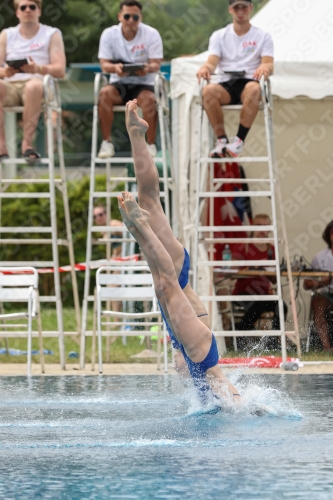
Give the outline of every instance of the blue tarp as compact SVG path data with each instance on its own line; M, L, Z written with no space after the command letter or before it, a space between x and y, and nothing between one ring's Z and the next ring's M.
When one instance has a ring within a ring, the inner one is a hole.
M27 351L25 351L18 349L14 349L10 348L9 347L8 352L6 348L0 348L0 354L8 354L12 356L27 355ZM53 351L46 349L44 349L44 354L54 355L53 354L55 353ZM32 355L34 355L39 354L39 350L32 350Z

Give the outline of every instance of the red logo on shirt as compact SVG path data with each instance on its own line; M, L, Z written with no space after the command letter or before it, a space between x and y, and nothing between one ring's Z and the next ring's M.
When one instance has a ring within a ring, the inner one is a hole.
M243 48L252 47L257 47L257 42L255 41L251 42L251 41L248 42L247 41L243 42Z
M30 50L33 50L38 49L43 46L41 45L43 44L37 43L35 43L30 46Z
M135 45L131 50L133 52L140 50L145 50L145 45L143 44L139 45Z

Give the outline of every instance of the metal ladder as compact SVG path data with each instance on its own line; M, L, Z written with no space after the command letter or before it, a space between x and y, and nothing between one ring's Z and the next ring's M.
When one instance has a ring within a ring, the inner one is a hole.
M265 131L267 146L267 156L261 157L241 157L239 161L243 164L256 163L262 162L268 165L268 173L265 179L256 179L246 178L243 182L254 185L259 183L268 185L267 189L245 191L245 197L267 197L271 200L272 224L265 226L214 226L212 220L214 198L230 198L230 192L216 192L223 182L227 184L239 183L240 179L220 178L214 179L212 167L210 168L209 185L209 191L200 188L205 166L217 163L223 164L235 161L229 158L218 158L202 157L202 135L203 107L200 102L201 109L199 131L199 150L196 173L196 208L193 281L195 290L197 289L199 269L203 266L208 266L210 270L210 279L209 294L200 297L203 301L208 302L210 311L213 303L224 302L231 302L250 301L277 301L279 309L280 330L264 330L242 331L228 330L214 331L216 337L237 337L280 336L283 362L286 362L286 335L297 345L297 355L301 357L301 350L296 307L286 229L279 183L273 133L273 104L270 83L262 78L260 82L261 96L261 102L264 113ZM249 296L239 295L215 295L213 277L215 266L233 267L250 266L265 266L274 267L276 271L277 291L275 295L253 295ZM275 248L275 260L251 260L237 261L213 260L213 243L264 243L271 242ZM285 331L278 244L280 240L284 246L294 327L294 331ZM259 231L273 231L273 237L262 239L246 237L242 238L214 238L214 232L222 232L226 233L236 231L240 232ZM209 201L210 209L211 225L207 226L200 225L200 210L205 200ZM210 259L199 260L199 247L200 243L210 248ZM282 232L282 238L278 240L276 202L279 208L279 221ZM224 105L222 110L240 110L242 105Z
M0 227L0 244L39 245L52 245L52 261L1 261L0 266L32 266L36 268L54 268L54 296L40 296L40 302L51 302L56 304L57 331L43 331L45 337L58 337L61 369L65 369L65 354L64 335L76 335L80 333L80 308L76 273L74 267L75 263L68 198L61 126L62 114L60 93L58 82L49 75L46 75L43 80L44 88L44 101L43 108L47 134L48 157L39 159L38 163L49 167L41 171L43 177L48 174L48 178L33 178L29 179L3 178L3 166L27 164L23 158L11 158L0 162L0 219L1 221L2 199L48 199L50 204L50 217L51 225L47 227L32 226L28 227ZM61 290L59 271L59 261L58 248L61 244L68 247L77 328L77 332L64 332ZM63 201L66 229L66 239L59 239L57 235L56 200L56 186L61 193ZM48 186L48 192L6 192L9 187L23 185L27 183ZM55 166L54 147L54 131L52 115L56 114L56 140L60 171L60 179L56 179L54 173ZM43 238L10 238L3 238L4 234L27 234L42 233L50 236ZM9 107L3 109L7 113L23 113L23 107ZM38 332L33 332L33 337L38 336Z
M90 182L86 255L86 265L84 291L82 310L82 330L80 356L80 365L83 370L85 363L85 341L87 335L92 335L92 331L87 331L88 302L94 302L94 295L89 295L90 281L90 267L93 244L106 244L106 258L110 260L111 252L111 242L130 242L134 241L126 228L105 226L93 226L93 219L94 199L105 198L106 202L107 221L111 220L111 199L117 197L120 193L112 190L120 183L125 183L125 190L129 183L136 183L136 178L127 176L112 176L112 166L119 165L134 164L133 157L113 157L106 159L97 158L98 126L98 104L100 88L108 83L106 75L99 73L95 76L94 89L94 98L91 159ZM163 174L160 178L163 188L160 195L164 202L165 214L170 222L170 212L169 193L175 189L171 148L171 138L169 126L170 122L170 113L168 97L167 81L162 74L158 73L155 78L154 90L157 104L160 133L162 156L154 158L155 164L162 164L162 170ZM95 191L95 174L96 164L106 165L106 191L102 192ZM99 238L92 241L92 233L118 233L122 231L124 236L117 238ZM113 112L125 112L127 106L113 106ZM178 211L177 196L173 196L173 202ZM171 178L168 177L168 159L170 163ZM133 196L137 197L137 192L132 192ZM133 266L133 261L127 263ZM169 151L169 158L166 157Z

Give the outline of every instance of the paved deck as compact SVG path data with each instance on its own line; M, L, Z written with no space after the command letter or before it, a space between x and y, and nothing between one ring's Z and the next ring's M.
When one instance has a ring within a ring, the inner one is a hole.
M291 371L286 371L279 368L243 368L243 372L251 374L284 374L291 375L314 374L333 374L333 362L307 362L304 367L295 372ZM157 370L156 364L132 363L134 364L103 364L103 375L164 375L164 369L163 364L160 371ZM59 364L45 364L45 376L68 376L72 375L79 376L84 376L99 375L97 364L93 372L90 365L86 365L85 369L81 370L78 364L68 364L65 371L61 369ZM18 363L2 363L0 366L0 376L25 376L27 373L27 365ZM41 374L40 364L32 364L32 375L36 376ZM176 375L175 369L169 368L168 374ZM224 368L225 373L235 368Z

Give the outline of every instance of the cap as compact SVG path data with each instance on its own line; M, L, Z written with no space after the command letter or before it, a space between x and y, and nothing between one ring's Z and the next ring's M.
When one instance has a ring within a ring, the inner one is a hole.
M229 5L232 6L241 4L247 6L248 6L252 4L252 0L229 0Z

